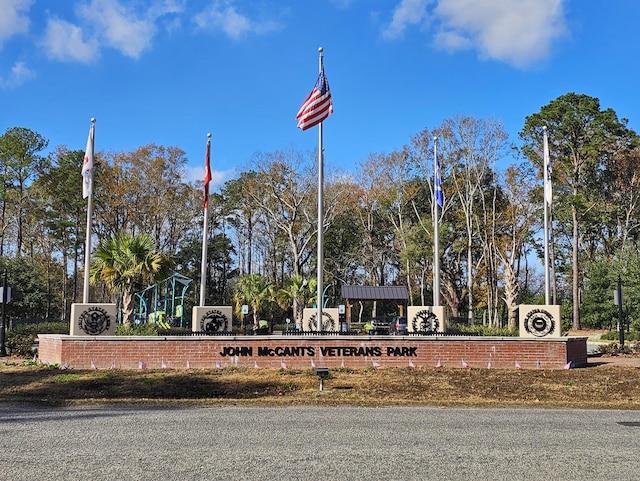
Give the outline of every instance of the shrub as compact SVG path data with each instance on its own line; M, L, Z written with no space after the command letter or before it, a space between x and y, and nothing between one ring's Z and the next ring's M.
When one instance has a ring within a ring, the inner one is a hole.
M45 322L47 323L29 324L21 324L6 333L6 347L9 355L21 357L32 357L34 353L33 348L35 342L38 334L69 334L69 322Z
M127 326L123 324L117 324L115 331L116 335L129 336L158 336L158 325L150 323L152 324L133 324Z

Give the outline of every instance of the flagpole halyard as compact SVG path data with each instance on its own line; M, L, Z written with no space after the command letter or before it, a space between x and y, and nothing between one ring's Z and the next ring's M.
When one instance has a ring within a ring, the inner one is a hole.
M210 164L211 133L207 133L207 137L205 166L204 189L204 209L202 250L201 265L200 303L200 307L205 305L206 289L207 258L208 224L209 217L208 212L208 205L209 183L211 179Z
M438 192L442 193L441 188L438 160L437 157L437 137L434 137L434 184L433 219L433 234L434 238L433 265L433 306L440 306L440 277L439 254L439 231L438 212L439 200L440 198Z
M317 247L317 293L316 297L317 301L317 332L322 331L323 303L322 295L323 291L323 268L324 260L323 237L324 213L323 197L324 183L323 142L323 125L322 121L318 125L318 140L319 144L318 161L318 185L317 220L317 236L318 240ZM319 57L319 74L322 75L323 69L323 47L318 47Z
M83 177L83 197L88 197L87 210L87 215L85 241L84 275L83 292L83 304L89 304L89 289L90 271L91 249L92 223L93 199L93 179L95 144L95 118L91 118L91 123L83 167L82 171Z
M550 157L548 143L547 126L543 126L543 182L544 194L543 198L544 210L543 228L544 244L545 295L545 305L550 305L551 301L551 285L549 256L550 230L549 219L552 197L550 173Z

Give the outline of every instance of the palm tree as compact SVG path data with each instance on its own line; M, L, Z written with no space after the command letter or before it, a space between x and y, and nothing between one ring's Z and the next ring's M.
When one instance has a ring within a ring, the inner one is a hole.
M133 303L134 294L137 286L153 284L157 279L166 277L171 268L171 260L159 251L150 235L145 233L137 235L125 232L121 232L112 237L103 239L94 252L94 259L90 267L90 280L92 284L103 282L112 291L122 294L123 324L131 325L134 308Z
M259 312L270 304L273 300L273 285L262 276L258 274L250 274L239 277L235 287L234 299L236 304L236 312L239 312L242 305L246 304L250 306L253 313L253 318L254 328L258 328L258 316Z
M315 279L309 280L305 279L300 275L295 275L285 281L283 288L276 293L276 298L280 307L284 308L293 307L293 312L294 322L301 324L303 316L303 309L310 302L315 299L317 282Z

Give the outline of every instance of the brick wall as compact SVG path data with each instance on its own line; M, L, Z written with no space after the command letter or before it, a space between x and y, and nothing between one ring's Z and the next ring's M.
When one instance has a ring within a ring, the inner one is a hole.
M283 361L289 368L311 368L313 364L329 367L370 367L376 363L382 367L389 366L406 367L411 363L415 366L435 366L439 362L444 367L462 367L463 360L472 368L486 368L490 359L492 368L515 368L517 363L524 369L544 368L549 369L561 369L571 360L576 367L587 365L586 337L573 337L534 339L506 337L458 337L342 336L294 337L290 336L156 337L124 336L86 337L48 334L39 336L39 357L43 362L63 364L79 369L89 369L92 362L100 369L109 368L113 363L118 368L138 368L141 361L149 368L159 368L164 364L170 368L213 368L218 362L221 366L280 367Z

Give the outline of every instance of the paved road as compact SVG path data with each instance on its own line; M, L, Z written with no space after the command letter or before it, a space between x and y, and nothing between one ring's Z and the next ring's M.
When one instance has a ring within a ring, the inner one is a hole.
M530 480L577 480L600 479L637 480L640 448L640 412L596 410L387 408L328 408L306 407L265 408L222 407L218 408L131 408L117 407L49 409L23 408L0 405L0 479L8 481L82 480L87 481L162 480L325 480Z

